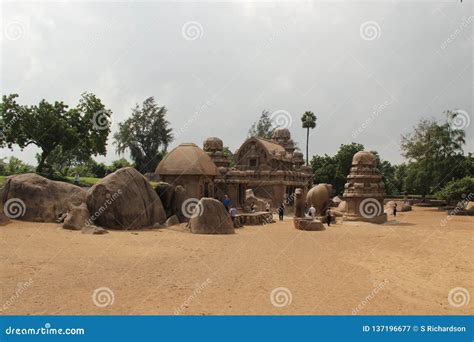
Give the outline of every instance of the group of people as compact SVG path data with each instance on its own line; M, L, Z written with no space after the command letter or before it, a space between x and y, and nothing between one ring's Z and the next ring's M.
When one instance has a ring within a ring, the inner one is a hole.
M232 220L234 222L237 215L237 209L231 205L231 201L227 194L225 195L223 201L224 206L229 213ZM277 209L278 216L280 221L283 221L285 210L285 205L286 204L282 203ZM326 221L329 227L332 220L332 213L329 207L326 211ZM316 218L316 210L312 204L306 213L313 218ZM265 202L265 208L266 212L271 212L271 206L269 202ZM255 213L256 206L254 202L251 206L251 211Z

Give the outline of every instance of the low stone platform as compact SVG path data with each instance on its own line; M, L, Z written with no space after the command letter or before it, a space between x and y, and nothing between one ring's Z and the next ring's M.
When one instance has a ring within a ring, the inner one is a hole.
M237 214L236 217L237 224L242 225L262 225L272 223L274 223L273 216L272 212L268 212L264 211L265 212L243 213Z
M322 222L318 220L314 220L310 218L295 218L293 219L294 227L299 230L314 231L321 231L326 230L326 229Z

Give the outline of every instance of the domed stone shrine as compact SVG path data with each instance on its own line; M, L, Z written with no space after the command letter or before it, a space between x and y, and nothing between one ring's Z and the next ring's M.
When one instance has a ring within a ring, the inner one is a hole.
M186 189L186 198L214 197L214 180L218 173L216 165L210 157L203 150L193 143L183 143L172 150L165 156L159 164L155 172L159 175L160 181L172 184L175 186L180 185Z
M155 172L160 180L175 185L182 185L186 190L186 198L212 197L222 199L227 194L231 200L232 205L238 208L243 208L246 201L246 190L252 189L256 197L271 204L273 208L287 201L287 206L292 204L293 194L296 188L301 188L305 195L312 183L312 168L304 165L303 153L297 151L289 130L285 128L276 128L271 140L257 137L247 138L233 156L235 166L231 167L230 161L223 152L224 146L223 141L217 137L209 137L203 143L203 150L194 144L182 144L167 154L160 163Z
M385 195L385 186L382 180L382 177L379 171L375 166L375 156L370 152L364 151L360 151L353 156L352 165L345 186L343 197L347 204L347 209L344 215L343 219L349 221L363 221L375 223L383 223L387 221L387 216L384 212L384 208L383 204Z

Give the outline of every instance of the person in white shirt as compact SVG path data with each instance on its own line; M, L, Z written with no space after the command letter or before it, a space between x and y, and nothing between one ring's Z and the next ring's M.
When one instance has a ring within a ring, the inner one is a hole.
M308 211L309 215L314 219L316 215L316 210L314 206L312 204Z

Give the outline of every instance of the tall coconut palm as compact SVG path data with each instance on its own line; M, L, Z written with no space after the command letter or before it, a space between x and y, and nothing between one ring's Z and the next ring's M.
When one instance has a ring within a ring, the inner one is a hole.
M307 111L302 115L301 119L302 123L302 127L307 129L306 151L306 165L310 164L309 163L308 155L309 137L309 131L310 129L314 129L316 126L316 122L317 118L315 114L311 111Z

